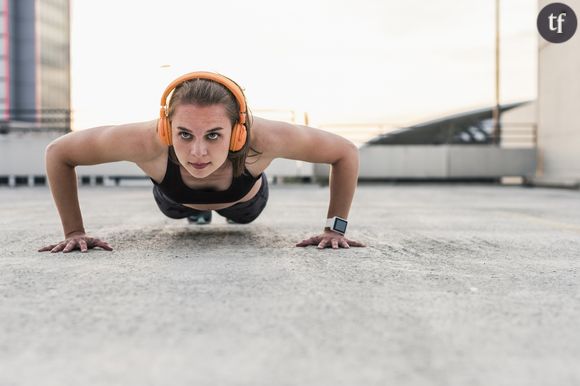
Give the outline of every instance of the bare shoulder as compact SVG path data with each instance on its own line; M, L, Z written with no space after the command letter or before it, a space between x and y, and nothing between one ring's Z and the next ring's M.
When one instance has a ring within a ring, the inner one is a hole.
M156 133L156 120L119 125L103 126L73 132L59 138L49 145L49 151L59 153L65 161L71 165L89 165L120 161L129 161L137 163L144 162L149 162L162 156L165 147L161 142Z
M127 147L125 151L128 161L139 162L146 162L154 160L166 154L167 146L162 143L157 132L157 119L149 121L132 123L115 126L111 128L111 135L127 142ZM124 146L120 144L118 146Z
M262 153L262 158L272 159L276 158L276 152L275 150L280 138L279 134L285 130L291 129L291 125L285 122L270 120L259 117L254 117L252 128L252 137L251 144L252 148L257 150Z
M128 132L135 129L141 141L140 146L142 147L143 155L142 157L135 157L134 162L149 176L160 182L165 174L168 155L168 146L162 142L157 132L157 119L136 125L135 128L127 127Z
M249 155L253 155L260 159L264 159L269 158L268 146L269 146L271 139L271 133L268 132L268 120L258 117L253 116L251 131L251 137Z
M254 126L258 137L256 142L264 151L264 156L269 159L282 158L297 160L316 163L326 163L331 164L345 157L352 157L358 155L358 150L354 144L345 138L329 132L307 126L278 121L269 120L257 117L254 120Z

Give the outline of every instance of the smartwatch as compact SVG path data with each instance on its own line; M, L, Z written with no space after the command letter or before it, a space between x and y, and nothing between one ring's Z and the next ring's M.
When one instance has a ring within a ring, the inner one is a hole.
M332 231L340 234L343 235L345 234L348 223L348 221L347 220L337 216L333 216L335 217L329 218L327 219L326 226L328 228Z

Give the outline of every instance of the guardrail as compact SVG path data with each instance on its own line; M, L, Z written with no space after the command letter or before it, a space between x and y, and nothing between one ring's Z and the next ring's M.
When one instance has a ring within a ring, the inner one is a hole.
M54 131L66 132L70 131L72 119L72 114L71 110L65 109L0 109L0 117L4 117L0 121L0 134L6 134L12 131L25 132L31 132Z
M368 146L360 148L360 179L389 179L408 178L412 179L433 178L441 179L521 176L527 178L534 175L536 160L536 143L535 125L511 125L505 125L504 138L513 138L511 147L506 139L501 147L489 145L389 146ZM25 131L15 131L0 135L0 185L9 186L34 186L47 184L44 162L45 146L63 133L54 131L29 132ZM111 185L149 179L137 166L129 162L118 162L100 165L76 167L80 184ZM329 166L285 159L275 159L265 173L274 182L286 179L301 181L318 181L327 179L329 175ZM359 126L380 130L385 129L371 123Z
M509 123L502 123L501 142L500 140L501 147L510 148L537 148L537 124L528 122L511 122Z

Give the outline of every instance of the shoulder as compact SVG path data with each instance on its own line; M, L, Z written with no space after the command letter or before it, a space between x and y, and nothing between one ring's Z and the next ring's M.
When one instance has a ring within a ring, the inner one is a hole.
M261 152L263 151L264 144L267 139L266 136L268 134L263 131L265 126L262 118L254 116L252 119L251 134L251 139L250 146L255 149Z
M256 133L256 143L264 153L265 157L269 159L282 158L298 160L317 163L333 163L343 157L347 157L359 152L354 144L346 139L338 135L308 126L293 124L285 122L269 120L257 117L255 117L253 126Z
M106 141L112 146L117 147L122 150L127 161L131 161L136 163L152 161L161 157L166 153L167 146L162 143L157 133L157 120L124 124L110 127L109 132L110 140Z
M152 158L156 158L167 153L167 145L163 144L159 136L157 131L158 121L156 118L155 120L147 121L142 123L137 126L139 126L138 131L143 134L142 140L142 144L147 154Z
M163 145L156 133L156 120L144 122L96 127L90 129L75 131L59 138L49 145L47 149L64 155L66 161L72 165L88 165L118 161L147 162L160 156L163 151Z
M284 136L292 131L292 125L288 123L279 121L270 120L259 117L254 117L251 132L251 147L256 150L262 153L262 156L266 158L276 158L276 148Z
M137 137L137 142L131 147L140 149L142 156L134 155L132 161L136 163L145 173L156 180L162 181L166 171L169 147L162 142L157 132L157 119L150 121L128 125L125 127L120 126L117 130L125 130L131 137L134 133Z

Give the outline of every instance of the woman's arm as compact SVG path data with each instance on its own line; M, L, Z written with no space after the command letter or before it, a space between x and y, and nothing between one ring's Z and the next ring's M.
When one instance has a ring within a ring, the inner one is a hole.
M125 160L136 162L144 162L157 156L163 149L155 133L156 121L114 126L104 126L70 133L59 138L48 145L45 156L47 173L49 184L62 224L65 241L52 246L51 250L57 252L61 250L68 251L76 246L85 251L92 241L97 246L103 246L93 239L89 238L83 239L85 231L78 198L77 182L75 167L79 165L91 165ZM70 240L76 237L82 238L74 242L78 245L71 245ZM49 250L45 247L40 250Z
M256 117L254 121L254 126L261 138L259 142L265 154L270 158L282 158L298 160L315 163L325 163L331 165L330 181L330 199L327 218L338 216L347 220L357 184L359 167L359 156L358 149L353 143L338 135L306 126L290 124L284 122L272 121ZM321 248L328 246L335 248L353 246L364 246L361 243L347 239L325 228L323 234L301 242L296 246L303 246L316 244Z
M47 175L49 184L62 224L65 240L76 233L85 233L83 222L78 199L77 186L77 182L75 166L67 162L62 150L53 142L47 147L45 157Z

